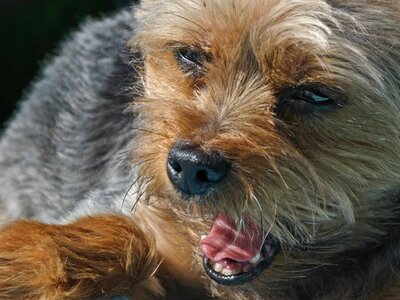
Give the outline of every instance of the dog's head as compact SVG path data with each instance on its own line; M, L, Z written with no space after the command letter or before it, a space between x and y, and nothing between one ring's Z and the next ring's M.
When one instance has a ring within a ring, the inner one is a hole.
M146 0L136 12L137 26L131 45L143 55L142 97L135 100L140 122L134 157L147 198L163 199L176 213L176 217L188 221L201 219L195 249L201 247L205 255L204 263L207 274L220 284L231 285L247 282L256 286L287 280L298 276L302 270L328 264L341 253L362 248L380 239L385 230L384 221L393 217L393 198L385 195L399 185L400 131L400 69L398 17L386 7L364 3L362 9L353 1L289 0L220 1L206 0L158 1ZM200 243L200 234L207 235Z

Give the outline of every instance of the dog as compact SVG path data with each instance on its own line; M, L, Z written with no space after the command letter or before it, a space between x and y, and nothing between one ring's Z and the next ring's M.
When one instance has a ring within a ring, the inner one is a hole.
M385 0L181 0L143 0L132 12L123 11L103 20L88 22L60 47L59 53L45 69L3 134L0 144L0 211L5 221L0 232L0 299L109 299L113 297L128 299L399 299L400 243L400 2Z

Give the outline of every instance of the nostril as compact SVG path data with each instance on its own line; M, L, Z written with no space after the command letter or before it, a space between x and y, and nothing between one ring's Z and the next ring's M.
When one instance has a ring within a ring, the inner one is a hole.
M182 171L182 167L176 160L170 159L169 159L168 163L171 168L177 173L181 173Z
M224 174L221 172L210 169L206 168L208 169L203 169L197 170L196 174L195 175L195 180L202 183L215 183L219 181L223 178Z
M195 178L196 180L200 182L208 182L210 181L208 177L207 171L205 170L200 170L196 173Z

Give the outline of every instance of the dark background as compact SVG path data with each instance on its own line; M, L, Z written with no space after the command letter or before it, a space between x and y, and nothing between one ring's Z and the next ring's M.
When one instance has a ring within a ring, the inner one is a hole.
M47 60L57 52L57 45L73 31L77 29L80 23L88 17L99 18L107 15L123 7L132 5L133 0L0 0L0 131L4 126L4 122L9 119L18 102L23 96L30 84L35 78Z

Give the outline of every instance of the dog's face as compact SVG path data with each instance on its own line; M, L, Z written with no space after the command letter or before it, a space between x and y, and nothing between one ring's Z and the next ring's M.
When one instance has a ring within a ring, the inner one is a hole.
M400 41L396 25L383 21L382 13L391 18L379 5L363 3L362 11L348 1L292 0L216 1L211 0L149 1L143 3L137 12L138 28L132 43L144 56L143 96L135 101L141 118L138 147L133 151L147 197L160 199L176 212L176 217L199 225L193 248L198 254L200 247L205 254L205 268L208 275L220 284L231 285L248 282L251 288L257 289L268 283L281 282L300 275L291 272L330 263L332 258L352 249L358 249L379 238L383 230L382 219L391 217L393 199L382 196L395 188L399 181L399 106L399 71L393 58L400 52L391 43ZM201 234L208 235L199 244ZM384 36L383 31L392 33Z

